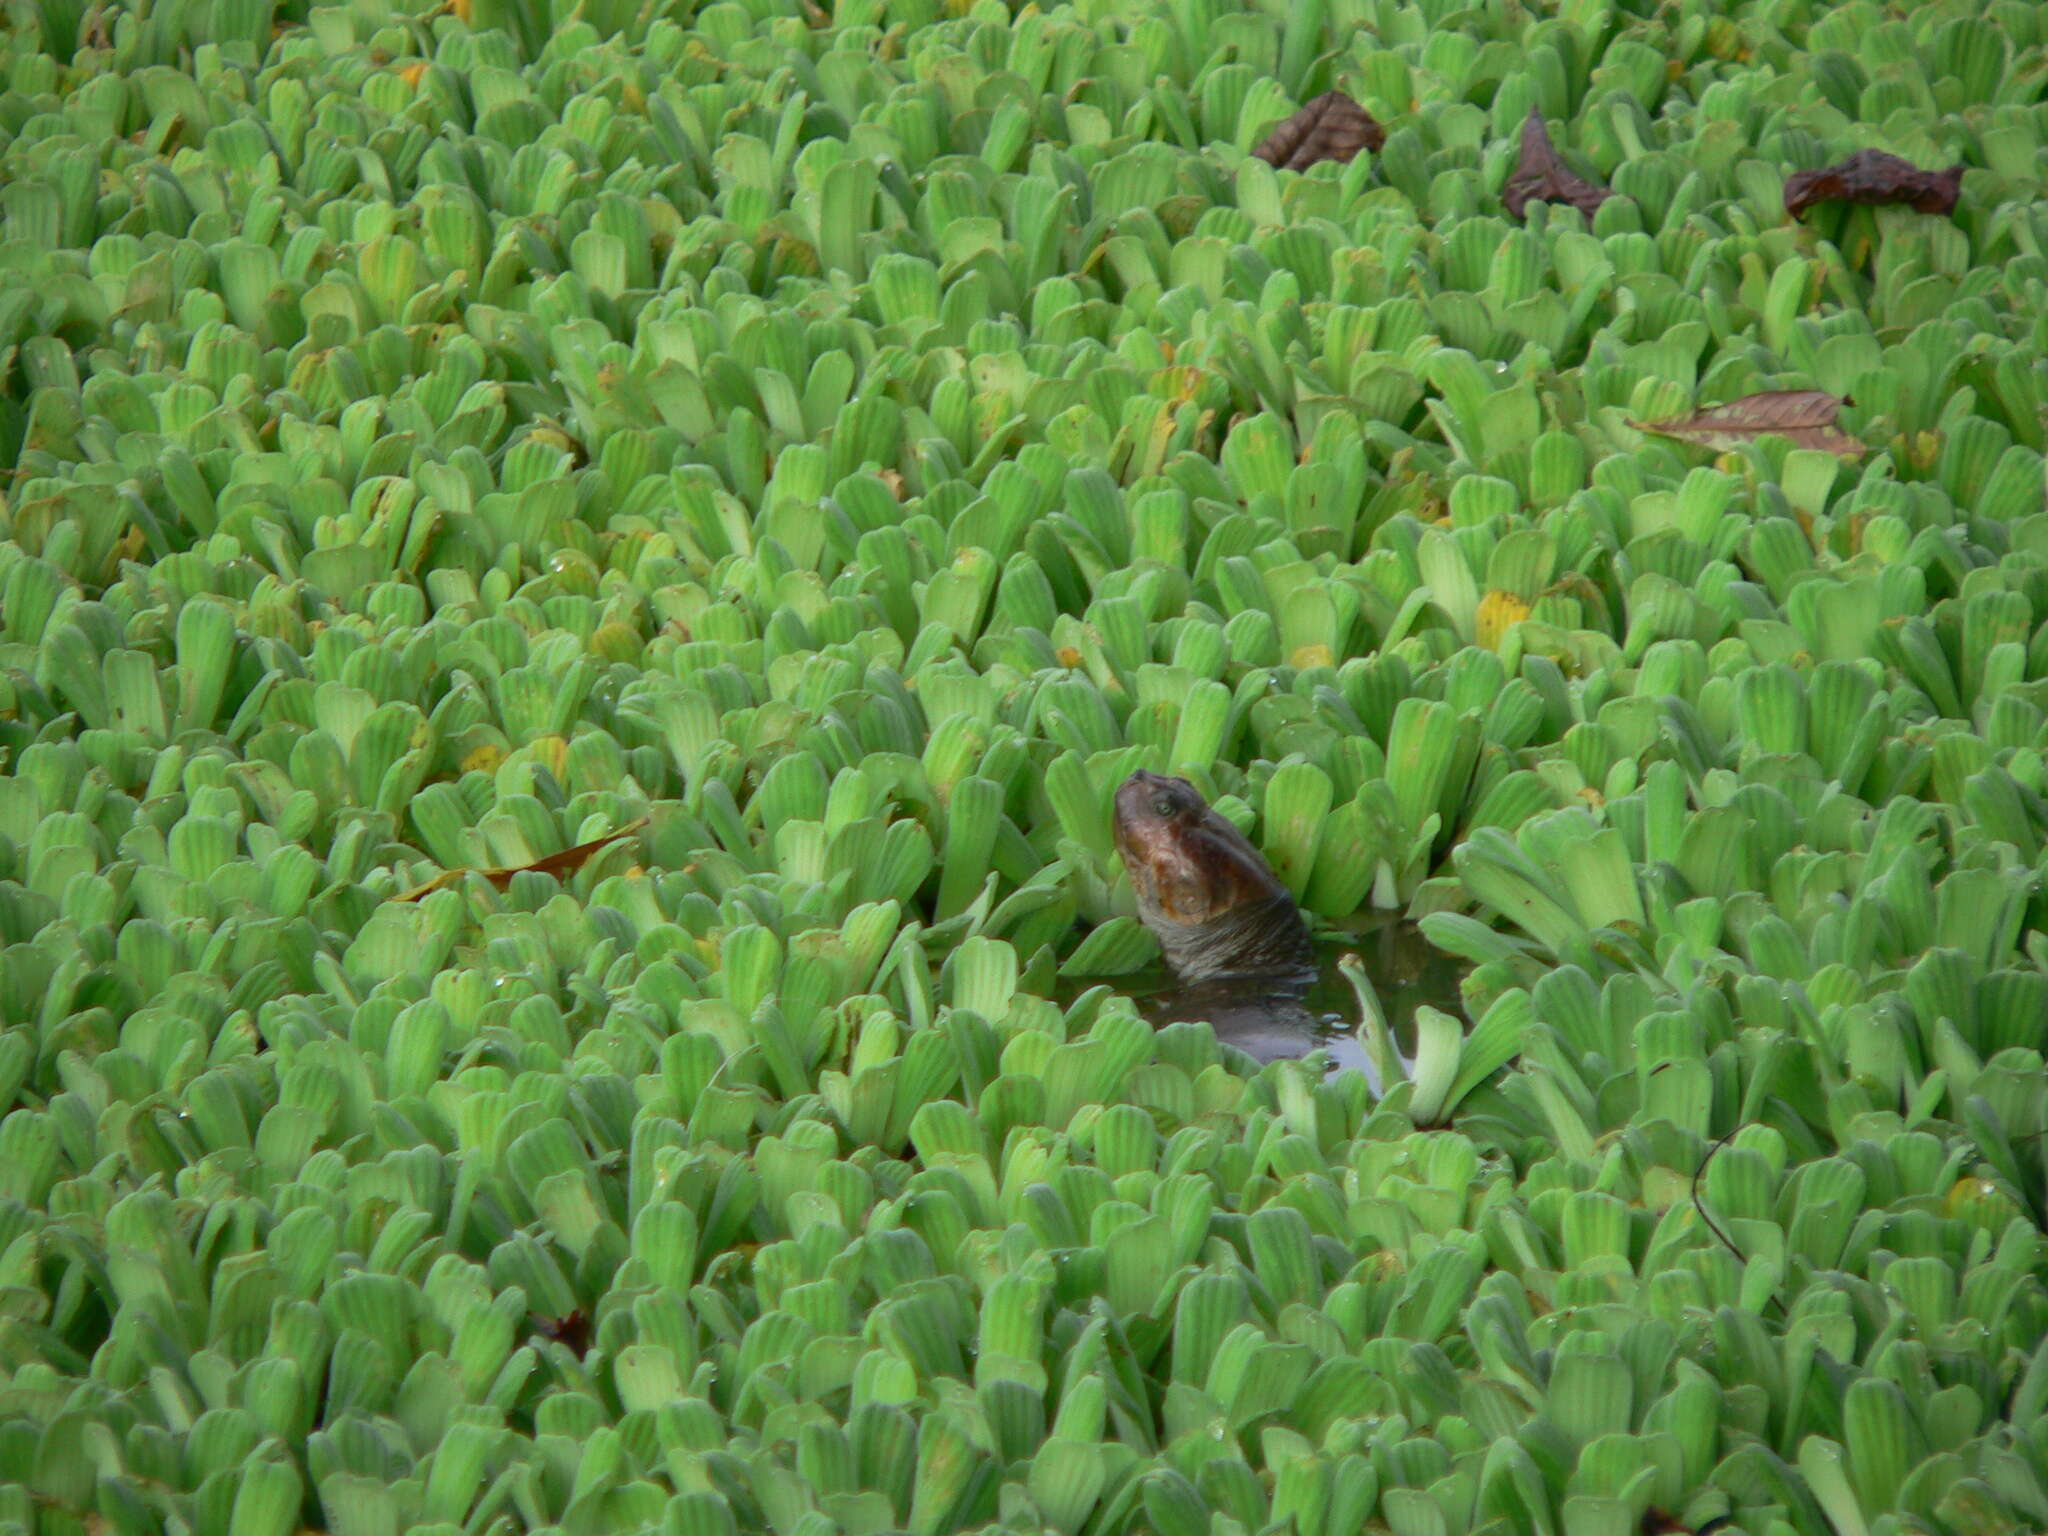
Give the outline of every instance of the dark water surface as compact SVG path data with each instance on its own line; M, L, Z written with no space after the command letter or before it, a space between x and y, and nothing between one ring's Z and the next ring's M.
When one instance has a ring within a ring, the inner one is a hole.
M1300 1055L1321 1045L1329 1054L1333 1070L1350 1066L1375 1077L1355 1032L1361 1019L1358 999L1337 964L1342 954L1357 953L1375 988L1403 1063L1413 1059L1416 1009L1425 1004L1459 1014L1463 963L1431 947L1414 924L1391 914L1364 913L1325 936L1317 945L1318 973L1304 988L1270 980L1243 980L1182 987L1161 963L1121 977L1075 979L1061 983L1060 1000L1067 1003L1093 985L1106 984L1134 1001L1142 1015L1157 1026L1184 1021L1210 1021L1220 1038L1264 1060Z

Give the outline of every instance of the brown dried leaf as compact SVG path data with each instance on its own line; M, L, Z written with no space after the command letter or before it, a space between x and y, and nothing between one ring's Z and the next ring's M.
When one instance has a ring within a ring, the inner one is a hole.
M1800 448L1819 449L1852 460L1867 451L1864 443L1839 430L1835 425L1840 407L1849 402L1819 390L1767 391L1745 396L1720 406L1703 409L1686 416L1651 422L1628 422L1634 428L1720 450L1734 449L1768 434L1784 436Z
M1922 213L1951 215L1957 203L1964 166L1959 163L1942 171L1923 171L1899 156L1867 148L1828 168L1796 172L1785 180L1784 207L1795 218L1815 203L1837 201L1871 204L1905 204Z
M1385 143L1385 129L1353 100L1334 89L1319 96L1277 125L1251 153L1274 167L1302 171L1322 161L1350 162L1362 148L1377 152Z
M1590 222L1601 203L1615 194L1609 189L1572 174L1558 155L1548 135L1539 108L1532 108L1522 130L1520 160L1504 187L1501 201L1512 217L1524 218L1527 203L1532 200L1568 204L1578 209Z
M428 894L455 884L466 874L479 874L499 890L507 889L513 876L522 872L545 873L561 878L578 870L598 851L644 828L650 819L643 816L609 834L543 857L525 865L500 868L478 869L459 868L444 871L423 884L391 899L402 902L418 901Z

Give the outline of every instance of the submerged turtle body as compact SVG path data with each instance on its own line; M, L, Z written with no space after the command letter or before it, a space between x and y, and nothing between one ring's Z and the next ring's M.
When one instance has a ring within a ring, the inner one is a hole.
M1116 847L1132 879L1140 918L1159 940L1168 966L1184 987L1147 1011L1174 1018L1207 1020L1221 1039L1263 1061L1302 1055L1322 1041L1318 1023L1303 1002L1315 973L1314 947L1298 906L1255 847L1184 779L1139 771L1123 783L1116 794L1114 823Z
M1279 977L1236 977L1179 988L1137 1001L1140 1013L1156 1027L1184 1021L1208 1023L1219 1042L1239 1049L1260 1063L1301 1057L1320 1046L1331 1050L1337 1064L1362 1065L1362 1060L1349 1037L1333 1028L1334 1018L1319 1016L1306 1004L1312 977L1283 976Z

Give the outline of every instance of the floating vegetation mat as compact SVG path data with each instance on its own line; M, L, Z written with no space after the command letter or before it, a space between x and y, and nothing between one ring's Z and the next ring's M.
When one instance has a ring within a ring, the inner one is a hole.
M922 1536L1457 1536L2008 1536L2048 1529L2048 507L2048 9L2025 0L1080 0L4 0L0 65L0 1534ZM1158 957L1111 842L1111 795L1137 769L1184 777L1257 846L1313 923L1412 921L1459 981L1392 1039L1368 954L1337 1000L1390 1073L1249 1060L1200 1022L1156 1027L1120 989Z

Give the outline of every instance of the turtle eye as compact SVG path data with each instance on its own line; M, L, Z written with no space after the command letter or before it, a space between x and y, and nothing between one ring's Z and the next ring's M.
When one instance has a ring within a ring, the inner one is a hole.
M1156 794L1152 799L1151 807L1155 815L1164 818L1172 816L1175 810L1174 802L1170 797L1164 794Z

